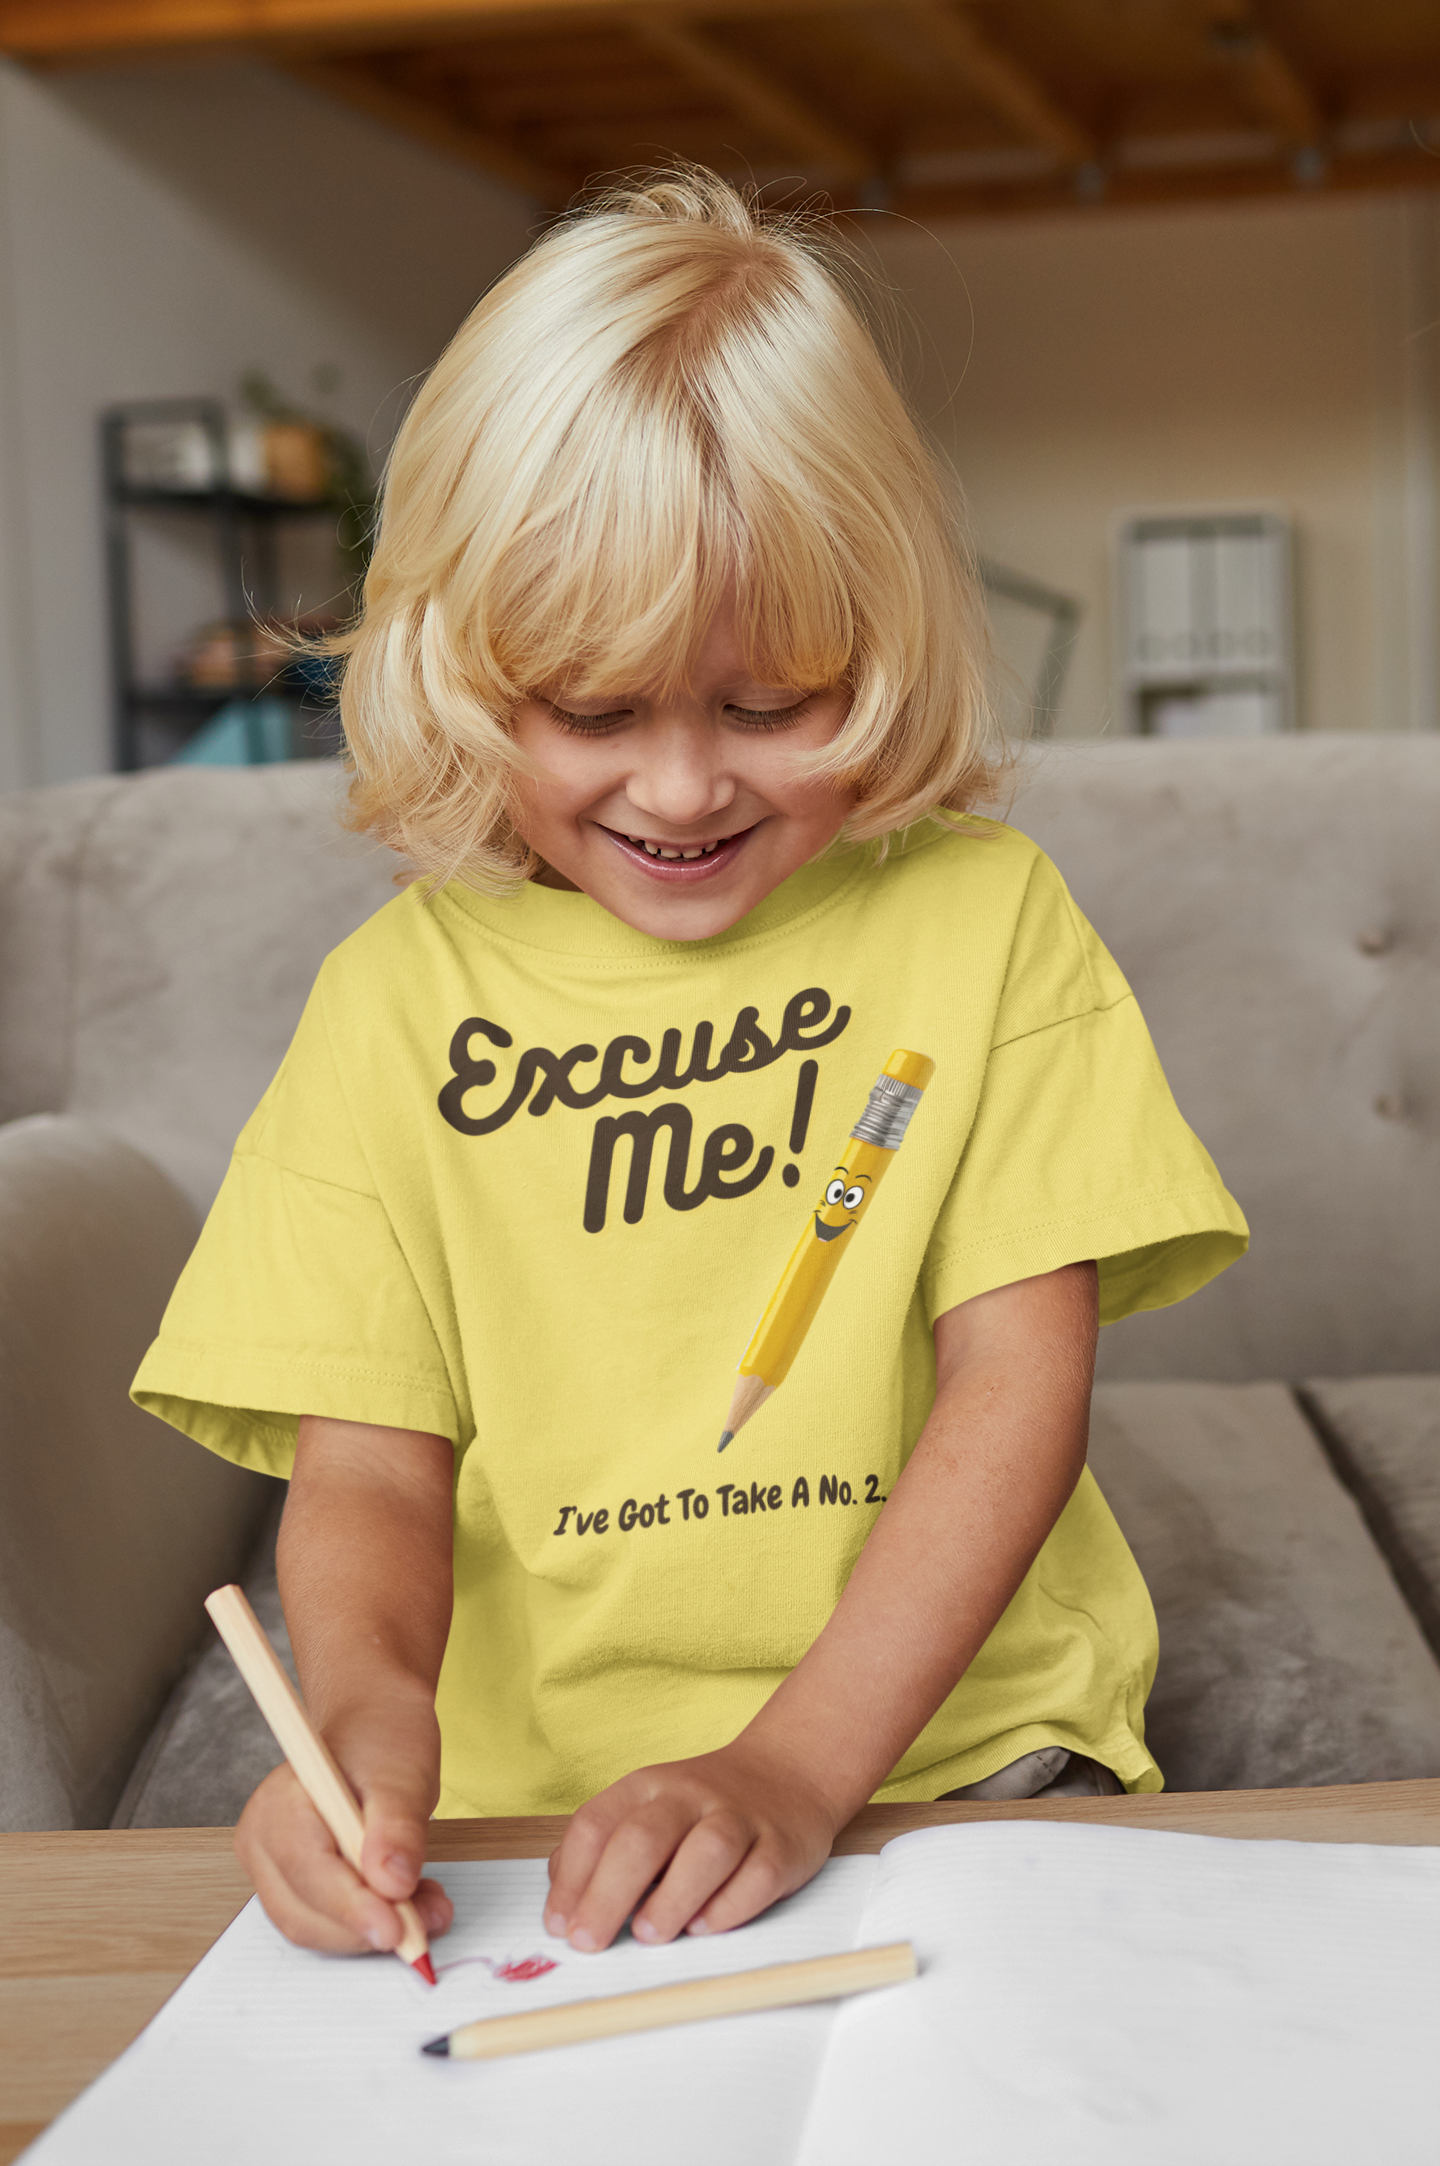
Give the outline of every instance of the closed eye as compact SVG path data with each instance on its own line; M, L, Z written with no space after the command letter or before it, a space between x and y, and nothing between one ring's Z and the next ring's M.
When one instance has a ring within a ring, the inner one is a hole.
M594 714L582 715L562 708L551 700L543 702L553 721L563 730L579 736L604 736L632 718L633 711L625 708Z
M812 696L807 694L790 706L773 710L752 709L730 704L725 709L726 716L736 720L745 728L759 731L780 730L793 725L804 714Z

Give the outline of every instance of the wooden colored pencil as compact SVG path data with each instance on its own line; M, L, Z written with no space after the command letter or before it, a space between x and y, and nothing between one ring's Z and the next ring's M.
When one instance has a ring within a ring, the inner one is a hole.
M912 1945L904 1942L710 1978L480 2020L425 2043L424 2053L461 2059L488 2059L729 2015L833 1999L912 1979L918 1974Z
M348 1782L315 1727L241 1588L230 1584L211 1593L204 1605L290 1766L348 1863L360 1874L363 1831L362 1815ZM405 1932L394 1952L432 1985L436 1983L425 1929L412 1902L395 1902Z

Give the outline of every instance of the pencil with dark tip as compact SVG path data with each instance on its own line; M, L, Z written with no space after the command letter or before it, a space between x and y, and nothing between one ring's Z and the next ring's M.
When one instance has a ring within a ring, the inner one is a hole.
M726 2016L832 2000L913 1980L919 1971L912 1944L901 1942L625 1993L481 2019L423 2043L421 2052L436 2057L473 2060L495 2058Z
M313 1723L241 1588L230 1584L209 1594L204 1605L295 1775L348 1863L359 1873L364 1827L360 1809L345 1777ZM404 1931L394 1952L431 1986L437 1983L424 1926L411 1901L394 1903Z
M844 1149L827 1175L824 1191L739 1364L739 1376L718 1448L722 1452L784 1380L858 1225L896 1153L936 1067L926 1055L898 1048L889 1058Z

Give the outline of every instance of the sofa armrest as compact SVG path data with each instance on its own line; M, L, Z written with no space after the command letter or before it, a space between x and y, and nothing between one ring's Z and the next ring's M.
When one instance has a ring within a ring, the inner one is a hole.
M130 1403L128 1387L198 1230L192 1206L154 1164L89 1121L44 1114L0 1126L0 1736L0 1830L106 1826L140 1747L204 1626L203 1595L240 1571L276 1485L213 1458Z

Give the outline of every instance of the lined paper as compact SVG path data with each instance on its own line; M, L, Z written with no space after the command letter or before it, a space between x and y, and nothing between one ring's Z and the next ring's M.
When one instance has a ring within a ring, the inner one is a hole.
M1073 2166L1429 2166L1440 2156L1440 1850L1239 1841L1069 1824L1008 1822L929 1830L895 1840L878 1858L833 1859L808 1887L739 1933L649 1950L627 1939L600 1957L578 1957L542 1933L543 1861L450 1864L436 1869L456 1902L456 1928L433 1948L442 1983L431 1992L394 1958L332 1959L289 1947L252 1902L133 2047L24 2156L38 2166L390 2166L400 2158L463 2166L863 2166L927 2156L988 2166L1054 2156ZM919 1980L834 2004L742 2016L491 2062L450 2062L421 2055L423 2039L482 2016L906 1939L921 1958ZM545 1976L509 1985L485 1968L538 1956L557 1960Z
M431 1947L440 1982L431 1990L394 1957L330 1958L291 1947L252 1900L135 2044L24 2155L41 2166L310 2166L341 2159L349 2166L651 2166L790 2166L798 2147L835 2004L745 2016L479 2064L422 2056L423 2040L479 2017L741 1970L851 1948L877 1860L834 1859L808 1887L741 1932L648 1949L627 1937L604 1954L580 1957L546 1936L539 1920L549 1881L543 1859L429 1866L456 1903L455 1926ZM539 1954L559 1960L545 1977L517 1985L493 1979L475 1957L503 1963Z
M916 1985L839 2008L798 2166L834 2166L928 2153L983 2165L1053 2157L1071 2166L1426 2166L1440 2159L1440 1850L1231 1840L1065 1824L1003 1823L927 1831L888 1845L862 1921L865 1939L913 1938L922 1970Z

